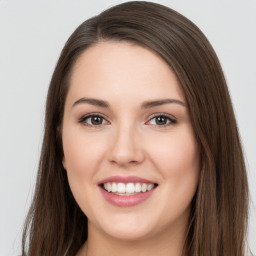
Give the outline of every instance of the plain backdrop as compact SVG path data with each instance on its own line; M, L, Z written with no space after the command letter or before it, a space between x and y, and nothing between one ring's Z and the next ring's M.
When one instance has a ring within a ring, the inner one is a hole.
M95 15L109 7L125 1L109 0L78 0L74 1L62 0L0 0L0 160L0 256L12 256L20 254L21 235L23 223L30 204L34 188L43 130L45 100L50 79L61 50L66 40L77 26L88 18ZM193 21L207 36L217 53L225 73L233 102L246 158L251 196L250 220L248 240L252 251L256 254L256 159L255 155L256 133L256 109L255 105L256 85L256 0L192 0L176 0L162 1L154 1L164 4L178 11Z

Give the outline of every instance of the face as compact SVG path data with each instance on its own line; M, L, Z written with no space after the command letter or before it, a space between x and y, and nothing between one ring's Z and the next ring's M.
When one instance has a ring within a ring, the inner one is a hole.
M123 42L100 42L85 50L74 65L65 105L62 129L63 148L64 152L63 165L67 172L69 183L73 194L79 206L88 218L89 234L97 233L116 238L135 240L164 235L177 234L187 226L191 202L197 187L199 167L199 154L183 92L174 73L166 63L155 53L142 47Z

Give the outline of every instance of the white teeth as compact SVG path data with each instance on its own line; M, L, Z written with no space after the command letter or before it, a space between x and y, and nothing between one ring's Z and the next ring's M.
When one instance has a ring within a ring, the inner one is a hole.
M117 192L117 185L114 181L112 184L112 192Z
M140 183L136 183L135 188L135 192L140 193L141 191L141 184Z
M143 183L142 186L142 192L146 192L147 190L147 184Z
M120 193L125 193L126 191L126 187L124 183L118 183L117 186L117 192Z
M154 185L155 184L149 184L147 187L147 191L149 191L153 189Z
M112 191L112 188L111 183L107 183L107 191L110 192Z
M129 183L127 184L126 185L126 193L134 193L135 189L135 187L133 183Z
M153 189L154 188L154 184L140 183L127 183L127 184L119 182L120 183L112 182L108 182L103 184L104 188L106 191L114 193L123 195L139 193L149 191Z

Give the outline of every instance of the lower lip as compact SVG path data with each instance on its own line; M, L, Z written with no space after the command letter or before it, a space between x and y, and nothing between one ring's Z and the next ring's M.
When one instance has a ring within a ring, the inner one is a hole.
M110 203L116 206L123 207L129 207L137 205L141 203L147 199L154 193L155 189L155 188L149 191L140 193L134 195L128 196L123 196L117 195L113 193L110 193L105 190L101 187L99 186L104 198Z

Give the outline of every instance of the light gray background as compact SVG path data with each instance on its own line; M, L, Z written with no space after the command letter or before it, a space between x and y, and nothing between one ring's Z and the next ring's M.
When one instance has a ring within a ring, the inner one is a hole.
M0 160L0 256L11 256L20 254L20 246L22 227L33 193L42 137L45 100L48 86L51 76L60 52L66 40L76 27L86 19L113 5L125 1L109 0L97 0L93 1L83 0L70 1L66 0L0 0ZM186 16L199 26L209 39L216 51L223 67L228 83L234 106L245 152L251 193L252 205L250 211L249 243L253 252L256 253L256 159L255 155L256 133L256 109L255 105L256 85L256 0L216 0L176 0L162 1L154 1L164 4L178 11Z

